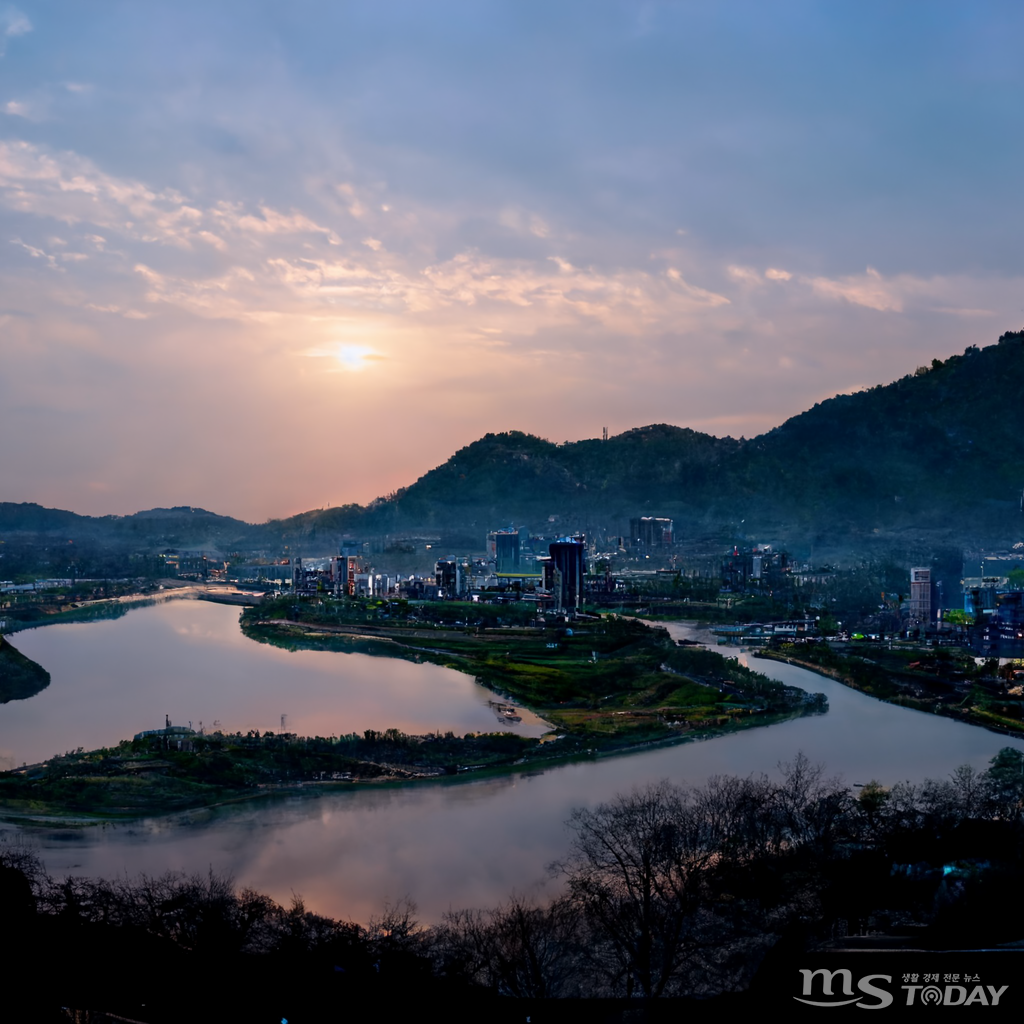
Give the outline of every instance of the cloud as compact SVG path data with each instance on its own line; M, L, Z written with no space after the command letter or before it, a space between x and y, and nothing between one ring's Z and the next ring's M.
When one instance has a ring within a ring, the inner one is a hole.
M760 274L755 269L748 267L736 265L728 265L726 271L731 278L743 284L752 285L760 285L762 282Z
M265 235L321 234L334 244L339 244L340 240L333 230L318 224L303 214L293 211L286 215L267 206L260 206L260 217L243 212L240 205L221 201L211 213L227 228L244 234Z
M285 209L263 202L253 207L233 197L195 198L133 178L111 175L80 154L54 151L27 141L0 140L0 206L59 223L64 255L52 255L53 224L36 239L23 232L15 241L28 256L65 275L100 274L107 294L91 293L94 302L124 316L149 316L138 307L175 307L204 318L251 323L305 323L308 317L332 318L348 310L405 320L456 336L483 312L509 342L550 330L583 332L571 347L585 347L596 330L629 337L747 330L767 340L785 330L775 316L820 316L822 308L839 302L884 313L929 310L961 319L991 315L1001 299L973 293L971 283L903 274L886 277L870 266L862 274L830 275L802 274L770 265L763 271L741 263L710 264L697 246L657 251L656 259L670 261L661 271L625 263L581 266L576 252L588 252L588 242L570 238L558 241L559 252L515 258L461 246L447 259L430 258L441 240L458 241L458 216L406 203L402 215L383 215L378 197L361 201L353 184L332 185L319 193L332 211L316 213L315 196ZM500 223L549 247L548 226L538 214L509 206L499 214ZM744 304L734 309L728 294L693 280L707 273L712 280L719 274L744 289ZM359 202L364 231L346 242L334 225ZM769 295L762 285L791 281L804 286ZM167 257L140 246L164 247ZM81 303L69 294L61 302Z
M0 25L5 36L14 37L32 32L32 26L26 15L15 7L7 7L0 15Z
M28 142L8 140L0 142L0 203L21 212L51 217L70 225L84 222L117 230L127 236L188 246L201 212L187 205L183 197L173 190L155 192L139 182L114 177L101 172L92 162L73 153L52 154Z
M488 255L469 247L442 261L424 259L430 242L428 218L410 210L393 228L381 221L380 228L405 238L412 229L424 240L407 253L389 251L386 235L368 235L347 245L333 227L300 208L281 210L263 202L255 211L235 199L195 200L174 190L107 173L86 158L71 152L56 153L26 141L0 141L0 203L21 213L59 221L78 247L107 255L106 273L133 272L138 287L102 304L134 309L138 302L177 307L202 317L267 322L276 318L330 315L349 309L429 319L459 329L468 308L485 308L501 315L504 326L523 336L544 328L591 325L635 335L654 326L671 331L692 330L703 315L730 304L726 296L696 284L675 265L659 273L630 266L580 267L559 254L517 259ZM517 230L543 240L548 225L536 214L507 209L501 216ZM162 258L138 248L140 244L210 253L197 264ZM37 244L18 242L56 269L86 262L82 251L59 264ZM333 193L356 202L354 187L337 185ZM382 217L364 203L364 218ZM316 251L316 238L331 247Z
M213 233L205 230L198 231L198 237L220 251L226 251L227 245L224 239Z
M903 312L903 301L896 287L890 282L885 281L880 273L869 266L863 275L854 275L836 279L825 277L805 277L800 279L819 294L829 298L842 300L881 312Z
M499 224L519 234L529 234L541 239L546 238L551 234L550 226L539 214L509 207L500 211L498 217Z
M15 7L9 6L0 11L0 56L3 56L6 50L7 40L32 32L32 26L27 16Z
M24 242L19 238L11 239L12 244L18 245L28 253L33 259L42 259L52 269L60 269L56 262L56 257L39 248Z
M88 224L119 233L127 238L190 249L198 242L225 250L224 234L256 244L279 236L322 235L332 244L341 244L335 232L297 211L282 212L261 204L257 215L246 210L242 204L223 201L205 209L173 189L156 190L139 181L106 174L88 159L71 152L54 153L26 141L0 140L0 203L18 211L56 219L69 225Z

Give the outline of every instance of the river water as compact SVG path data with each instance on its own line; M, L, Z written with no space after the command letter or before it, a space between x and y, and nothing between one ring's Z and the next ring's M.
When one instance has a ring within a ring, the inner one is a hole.
M490 731L510 728L487 703L496 696L464 674L432 664L363 654L303 650L294 652L250 640L239 630L239 607L178 599L130 611L122 618L85 623L51 625L18 633L12 639L16 648L51 672L51 685L31 699L0 705L0 767L35 762L80 746L88 750L114 744L143 730L164 727L166 715L175 724L213 729L216 721L225 731L280 730L282 714L286 715L286 730L302 735L335 735L368 729L398 728L407 733ZM515 730L529 736L541 736L549 727L525 709Z
M1002 746L1024 747L1024 743L946 718L884 704L809 671L740 654L741 660L775 678L829 696L830 712L715 739L498 777L273 798L165 819L79 829L34 829L27 835L53 874L159 874L167 870L223 872L286 903L294 892L320 913L365 922L388 902L408 896L417 902L422 921L437 922L447 909L493 905L514 891L542 896L558 886L546 868L567 849L566 820L574 807L594 805L632 787L666 778L696 784L715 774L777 773L777 766L801 752L850 784L944 777L962 763L981 769ZM152 717L214 715L222 675L237 707L250 672L257 671L253 688L262 693L264 664L272 674L293 672L297 656L238 638L237 611L197 602L176 602L107 623L47 628L17 635L17 646L51 671L58 686L58 663L72 670L67 679L115 680L133 672L139 691L146 692L139 633L152 637L153 619L172 624L176 642L192 653L168 664L169 689L147 698L148 718L128 731L151 726ZM389 700L410 708L417 705L416 686L431 693L437 686L437 667L369 657L370 667L353 687L365 691L347 707L355 722L336 712L328 734L396 724ZM289 711L289 728L305 733L304 720L323 722L317 702L331 687L312 693L309 704L281 702L298 687L275 690L252 720ZM93 632L106 629L105 660L88 670L63 629L90 631L75 634L91 645ZM498 725L471 680L465 679L467 703L490 718L478 730ZM53 748L112 742L126 731L118 727L95 742L82 736L48 744ZM7 733L10 704L0 707L0 748ZM360 656L307 652L334 664ZM214 667L198 684L180 672L185 664L198 673ZM681 624L668 627L676 638L693 637L693 631ZM404 687L394 699L390 673L393 667ZM331 679L348 678L349 668L324 669ZM216 713L228 725L236 721L226 709Z

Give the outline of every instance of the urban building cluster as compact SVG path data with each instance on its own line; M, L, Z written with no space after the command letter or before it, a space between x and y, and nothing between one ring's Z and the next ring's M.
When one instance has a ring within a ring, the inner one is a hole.
M693 545L681 544L671 517L637 516L630 519L628 534L613 536L584 531L543 535L513 525L485 533L475 554L435 556L441 537L342 538L334 554L253 561L233 560L215 552L177 552L164 555L168 573L189 579L220 580L299 595L440 601L535 602L540 610L576 615L586 606L616 606L645 589L701 594L694 601L732 601L758 596L802 607L817 614L758 624L763 637L791 631L812 633L821 619L831 619L833 596L849 583L850 571L798 561L772 544L736 545L726 552L695 554ZM939 581L932 566L913 567L894 593L880 592L876 627L879 635L954 636L989 657L1024 657L1024 544L1013 550L967 556L958 589L954 580ZM431 558L433 572L377 571L372 562L397 552Z
M487 534L484 556L447 557L435 560L433 574L402 577L374 571L356 557L343 555L320 559L294 559L291 568L292 593L307 596L320 595L364 597L396 597L414 600L478 600L509 599L532 601L566 614L578 614L587 595L587 538L581 534L550 539L531 537L524 531L509 529Z

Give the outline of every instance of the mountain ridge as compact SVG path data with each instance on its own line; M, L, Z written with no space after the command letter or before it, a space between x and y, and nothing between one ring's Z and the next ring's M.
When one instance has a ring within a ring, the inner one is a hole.
M677 535L789 539L833 537L852 543L909 532L951 543L1008 539L1023 531L1019 503L1024 477L1024 331L1004 333L994 346L974 347L887 384L829 398L753 439L722 438L670 424L650 424L609 437L557 444L519 430L484 434L406 487L363 506L353 504L313 510L256 525L189 506L140 511L130 516L88 517L27 503L0 503L0 534L61 534L75 531L101 542L157 546L241 548L288 546L293 552L335 544L343 534L364 536L421 532L481 538L484 531L511 524L546 530L585 528L609 535L623 532L631 516L660 514L677 520Z

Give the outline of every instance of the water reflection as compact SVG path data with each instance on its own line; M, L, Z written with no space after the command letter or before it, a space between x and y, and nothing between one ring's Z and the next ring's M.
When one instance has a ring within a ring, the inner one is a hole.
M401 787L392 786L239 804L177 819L91 829L74 835L47 833L37 839L51 871L103 875L174 870L230 872L240 884L255 886L287 904L293 892L302 894L310 907L335 916L365 921L387 901L409 895L419 903L422 919L436 922L448 908L493 905L514 890L549 892L558 884L547 876L546 867L565 852L568 837L564 824L574 806L593 805L631 787L664 778L697 784L713 774L775 773L777 764L802 751L851 783L947 776L958 764L969 763L981 769L1002 746L1024 747L1019 741L937 716L884 704L802 669L752 658L751 666L783 681L829 696L830 712L712 740L515 775Z
M113 744L144 729L161 727L167 714L176 724L221 722L225 730L279 730L282 713L287 715L287 730L304 735L327 735L394 727L415 735L431 731L484 732L511 729L532 737L548 730L537 717L524 710L520 724L504 723L487 703L494 695L465 675L439 666L361 654L318 651L291 652L249 640L238 628L238 608L192 600L176 600L136 610L119 620L47 626L17 634L18 649L51 672L51 686L34 698L0 706L0 757L16 764L29 763L81 746L87 749Z

